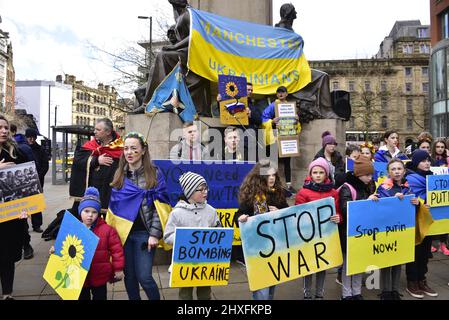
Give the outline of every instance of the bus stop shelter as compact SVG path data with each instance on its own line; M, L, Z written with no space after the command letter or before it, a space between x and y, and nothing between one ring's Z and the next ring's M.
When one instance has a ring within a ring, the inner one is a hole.
M67 184L70 180L69 173L71 165L68 163L69 141L69 134L76 135L76 142L77 140L75 151L80 148L83 143L91 138L94 134L94 127L87 125L70 125L66 126L52 126L52 139L53 143L52 150L52 184L55 185ZM57 142L57 132L62 133L63 138L62 145L62 156L61 163L59 168L59 163L57 163L57 154L58 150L56 140ZM58 177L58 172L62 173L62 177Z

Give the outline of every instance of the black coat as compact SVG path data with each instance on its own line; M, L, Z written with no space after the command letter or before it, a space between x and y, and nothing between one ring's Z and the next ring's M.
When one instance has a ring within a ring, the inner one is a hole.
M45 176L49 169L49 164L47 155L45 151L39 144L35 143L30 145L34 158L34 159L36 166L36 170L37 170L41 186L43 187L44 183L44 180Z
M342 248L342 252L345 253L346 251L347 237L347 201L353 201L351 191L346 185L342 185L339 194L340 208L343 221L339 225L338 223L340 240ZM366 200L370 195L374 193L376 188L374 182L371 181L371 183L367 185L362 182L361 180L354 176L353 172L347 172L346 177L346 182L350 184L356 191L357 195L355 200Z
M82 148L75 152L71 173L69 192L70 196L79 198L83 197L86 187L91 186L95 187L99 190L101 204L103 209L107 209L108 207L111 191L110 183L112 182L115 172L118 167L119 159L113 158L113 162L111 166L99 165L98 161L98 157L94 156L91 157L92 151ZM88 163L90 156L91 158L89 169L88 185L86 185L86 179L88 172Z
M335 168L335 172L334 177L329 177L334 183L336 188L337 188L342 185L345 181L345 164L341 155L338 151L335 151L331 161ZM315 155L314 160L320 157L326 159L324 153L324 148L323 148Z
M26 219L16 219L0 223L0 262L15 262L19 261L22 257L22 250L23 244L24 232L26 225ZM0 156L0 160L4 159L6 163L7 162L13 162L17 164L23 163L28 161L28 158L18 150L16 150L17 158L15 159L10 156L5 150L1 149Z

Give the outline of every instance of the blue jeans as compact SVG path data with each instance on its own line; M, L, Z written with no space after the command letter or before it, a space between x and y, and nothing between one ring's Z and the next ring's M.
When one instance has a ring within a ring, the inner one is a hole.
M124 275L125 275L124 282L127 293L130 300L141 300L139 285L140 284L145 292L149 300L160 300L160 296L158 287L152 275L152 268L154 253L156 249L153 249L149 252L147 247L149 235L147 231L135 231L130 233L124 245L125 262Z
M273 300L275 288L275 286L271 286L271 287L264 288L259 290L253 291L253 299L256 300Z

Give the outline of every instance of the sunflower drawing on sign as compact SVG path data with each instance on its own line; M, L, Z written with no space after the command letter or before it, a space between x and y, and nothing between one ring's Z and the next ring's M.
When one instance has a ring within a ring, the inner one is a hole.
M99 240L97 236L72 215L70 212L66 211L55 243L55 251L50 257L44 273L43 277L58 294L63 300L77 300L81 291Z
M238 99L247 96L247 81L245 77L230 76L222 75L218 75L218 85L219 93L223 99L221 100Z

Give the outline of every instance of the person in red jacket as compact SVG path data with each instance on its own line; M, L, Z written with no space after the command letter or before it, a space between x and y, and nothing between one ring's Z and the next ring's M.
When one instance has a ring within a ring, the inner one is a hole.
M101 204L98 190L94 187L90 187L86 189L84 196L79 203L78 210L82 223L98 237L99 239L84 285L78 300L107 300L107 283L119 281L123 278L123 271L125 262L122 244L117 232L114 228L108 225L99 215L101 208ZM50 253L54 253L54 247L51 247Z
M296 195L295 205L302 204L332 196L334 198L336 213L329 219L333 222L338 224L342 222L339 205L339 197L338 192L334 189L334 185L329 178L329 163L323 158L318 158L309 164L309 174L306 178L303 187ZM316 283L315 300L321 300L324 296L324 286L326 271L321 271L316 274ZM312 287L313 275L304 276L304 299L308 300L312 299Z

